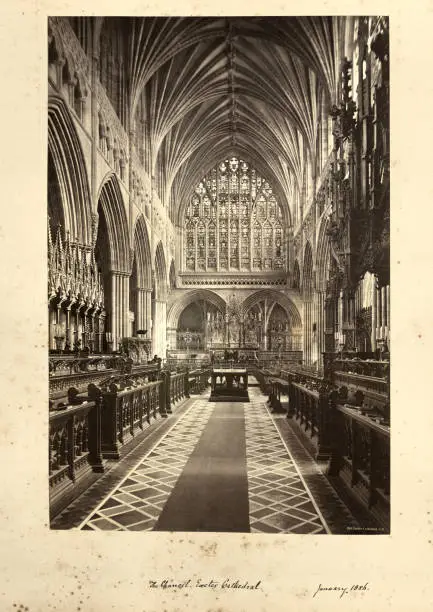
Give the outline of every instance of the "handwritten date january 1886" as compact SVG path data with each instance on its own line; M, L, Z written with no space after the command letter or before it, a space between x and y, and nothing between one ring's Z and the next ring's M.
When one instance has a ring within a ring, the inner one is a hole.
M317 589L313 595L313 598L323 593L327 592L331 592L337 594L339 598L343 598L344 596L354 592L365 592L369 590L369 583L363 584L354 584L350 586L346 586L326 585L319 584Z

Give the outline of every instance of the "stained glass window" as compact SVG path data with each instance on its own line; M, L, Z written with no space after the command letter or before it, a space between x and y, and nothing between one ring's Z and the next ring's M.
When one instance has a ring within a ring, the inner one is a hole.
M269 182L246 161L236 156L224 160L209 172L196 187L185 210L184 223L184 249L186 270L191 271L243 271L276 270L285 268L284 231L282 213L278 200Z

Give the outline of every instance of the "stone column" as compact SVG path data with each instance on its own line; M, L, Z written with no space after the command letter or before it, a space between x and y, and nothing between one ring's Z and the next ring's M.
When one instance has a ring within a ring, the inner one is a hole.
M341 334L343 329L344 313L344 295L343 291L340 291L338 303L338 329Z
M66 309L66 319L65 340L65 349L71 350L73 346L73 343L71 331L71 317L70 319L71 312L71 308L72 304L69 304L67 308Z
M304 334L304 362L309 365L312 363L312 303L310 298L307 299L309 300L304 302L304 328L303 326Z
M386 286L385 286L381 288L381 298L382 312L382 316L381 337L384 338L385 336L385 330L387 326L387 290Z
M155 355L156 354L163 359L166 355L167 334L166 323L166 302L162 300L154 300L154 316L152 332L152 349Z
M151 289L147 289L145 296L145 317L146 327L145 327L148 331L147 337L151 340L152 320L152 293Z
M161 304L161 319L160 323L161 327L161 356L166 359L167 351L167 304L164 300Z
M110 327L109 332L111 333L112 341L112 351L117 350L117 344L118 332L117 323L118 319L117 314L117 310L118 306L117 301L117 276L115 272L112 272L110 276L111 286L111 291L109 307L110 315Z
M321 362L322 354L325 350L324 345L324 333L325 305L324 300L325 296L323 291L317 291L315 294L315 302L314 315L315 313L313 324L315 323L316 327L316 331L313 335L315 339L313 356L313 360L317 360L317 366L319 369Z
M382 301L381 296L382 296L380 288L376 288L376 299L377 307L376 309L377 317L376 338L381 337L382 317Z
M148 337L150 337L150 320L151 316L150 310L151 290L146 288L137 288L136 307L136 321L137 329L141 329L148 330Z
M111 289L110 312L111 316L110 321L110 331L112 335L113 345L113 350L119 349L119 342L121 338L128 336L129 289L129 276L126 272L111 271Z
M99 51L96 45L96 40L94 39L92 44L93 50L91 64L91 106L91 182L91 192L93 213L97 214L98 203L97 160L98 155L99 133L98 103L97 96L97 81L98 77ZM96 241L96 234L94 238Z
M263 323L263 350L268 350L268 321L266 321L266 317Z
M120 346L120 341L123 335L123 325L122 323L125 315L124 311L123 290L122 276L118 273L116 276L116 294L117 316L117 335L116 339L117 343L117 348L121 347Z
M373 283L372 288L372 319L371 342L371 347L373 352L375 352L377 348L376 336L377 328L377 319L378 321L377 312L377 291L375 283Z
M51 308L49 303L48 307L49 313L48 312L49 322L49 349L55 349L55 342L54 338L55 334L55 311Z
M390 316L390 285L388 285L387 288L386 296L387 302L387 322L388 342L388 348L390 348L390 329L391 325Z
M335 298L329 296L325 298L324 305L325 309L324 326L324 352L334 352L335 348L335 333L336 329L335 312Z
M167 328L167 341L169 348L169 350L175 350L177 347L177 332L176 328Z

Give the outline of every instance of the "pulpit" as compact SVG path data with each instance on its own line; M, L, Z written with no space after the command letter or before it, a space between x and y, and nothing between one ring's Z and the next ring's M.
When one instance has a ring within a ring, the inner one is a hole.
M211 393L209 401L236 401L249 402L248 389L248 374L246 369L242 368L232 368L222 367L212 369L211 378Z

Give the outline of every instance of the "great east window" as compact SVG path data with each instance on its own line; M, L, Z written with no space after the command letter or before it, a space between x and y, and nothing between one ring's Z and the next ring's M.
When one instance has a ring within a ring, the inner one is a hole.
M277 197L268 181L247 162L240 158L232 157L223 161L211 170L196 187L186 208L184 216L184 261L186 271L252 271L281 270L285 268L284 233L282 213Z

